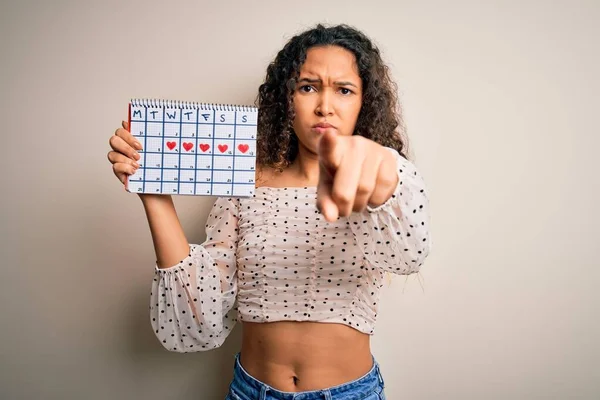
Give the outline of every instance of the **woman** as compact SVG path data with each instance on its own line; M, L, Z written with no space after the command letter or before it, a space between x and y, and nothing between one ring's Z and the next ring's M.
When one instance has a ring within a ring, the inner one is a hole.
M396 131L400 125L394 86L378 50L364 34L346 25L327 27L320 25L292 38L269 65L265 82L260 86L258 98L257 173L255 196L248 198L217 198L206 223L206 241L201 245L189 244L181 227L170 196L141 194L157 255L156 275L152 286L151 321L157 337L168 350L183 352L208 350L220 346L238 320L243 324L243 345L234 362L234 376L227 399L384 399L384 382L370 349L370 336L374 331L379 293L385 273L410 274L417 272L430 251L428 203L423 180L403 153L404 143ZM109 141L113 150L107 155L121 182L135 172L138 146L124 124Z

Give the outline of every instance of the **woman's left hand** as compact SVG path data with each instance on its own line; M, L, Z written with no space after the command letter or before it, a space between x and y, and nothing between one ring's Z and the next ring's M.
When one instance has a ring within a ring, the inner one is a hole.
M395 157L390 151L372 140L357 135L349 136L343 136L327 131L322 136L318 144L318 150L320 174L317 192L317 207L328 222L333 222L340 216L348 216L353 212L363 211L367 206L376 207L384 203L390 198L398 184L398 174Z

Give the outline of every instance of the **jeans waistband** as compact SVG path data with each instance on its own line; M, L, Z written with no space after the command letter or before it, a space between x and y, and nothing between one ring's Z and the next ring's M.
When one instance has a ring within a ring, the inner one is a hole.
M237 391L251 399L264 400L268 392L272 398L283 400L289 400L293 399L300 400L330 400L333 398L342 398L346 395L352 395L367 394L371 393L384 384L378 363L373 356L373 364L370 370L364 375L352 381L324 389L300 392L287 392L278 390L255 378L246 371L241 364L240 359L240 352L235 357L234 378L231 386Z

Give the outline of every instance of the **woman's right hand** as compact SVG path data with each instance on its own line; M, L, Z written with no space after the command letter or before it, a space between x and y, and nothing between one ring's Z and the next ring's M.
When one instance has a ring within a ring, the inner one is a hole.
M113 172L123 185L126 183L127 176L134 174L139 167L137 162L140 158L139 154L136 150L142 150L141 143L136 139L133 136L128 129L129 127L127 121L122 121L122 127L117 129L114 135L110 138L109 143L112 149L107 155L108 159L113 165Z

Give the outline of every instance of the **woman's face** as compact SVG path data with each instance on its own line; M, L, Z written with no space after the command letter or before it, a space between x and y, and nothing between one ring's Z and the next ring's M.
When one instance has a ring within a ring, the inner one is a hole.
M294 130L299 140L299 146L312 153L316 154L318 140L320 135L327 130L333 130L339 135L349 136L353 134L362 103L362 82L358 73L355 57L350 51L338 46L312 47L307 52L307 58L301 68L296 88L293 97L295 116L293 123Z

